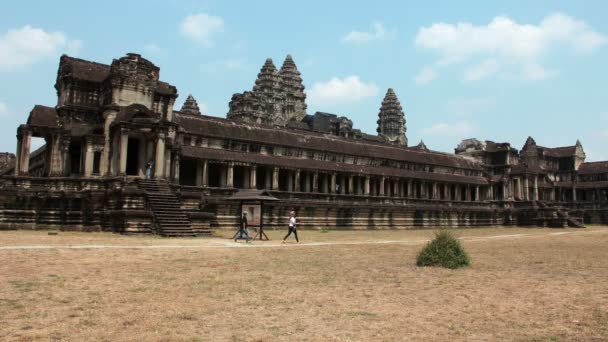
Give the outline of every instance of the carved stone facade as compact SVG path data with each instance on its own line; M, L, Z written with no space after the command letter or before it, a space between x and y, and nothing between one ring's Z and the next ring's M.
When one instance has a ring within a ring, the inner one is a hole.
M252 91L233 95L229 108L228 118L233 120L242 122L285 126L290 122L301 122L306 115L306 96L300 73L291 56L288 54L281 68L278 72L270 57L266 60L259 73Z
M417 146L407 147L404 113L394 92L389 89L380 109L378 135L369 135L353 128L353 122L345 116L321 112L307 116L304 89L299 72L289 55L279 72L267 59L251 92L233 95L227 119L203 115L192 95L186 99L180 111L173 111L178 89L159 80L159 68L139 55L129 54L107 65L61 56L56 85L58 100L56 107L36 105L17 131L17 151L14 165L0 173L0 228L107 230L123 232L156 232L166 235L197 235L216 229L236 227L243 198L274 197L280 201L265 203L261 214L267 227L284 227L289 210L298 211L304 229L334 228L347 229L514 225L579 226L583 223L608 223L608 162L587 163L581 142L569 147L546 148L529 138L520 152L506 143L468 139L460 143L452 155L431 150L421 141ZM47 144L35 151L30 151L32 137L44 138Z
M377 120L378 126L377 131L379 135L385 138L388 143L407 146L406 128L405 124L406 122L404 113L400 103L395 93L392 88L389 88L384 98L378 115L379 119Z

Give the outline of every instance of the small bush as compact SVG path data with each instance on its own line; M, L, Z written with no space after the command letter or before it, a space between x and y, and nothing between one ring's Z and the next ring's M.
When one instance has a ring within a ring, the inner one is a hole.
M470 264L470 260L464 249L458 240L448 231L443 230L435 233L435 238L425 246L417 256L417 266L441 266L446 268L455 269L461 267L467 266Z

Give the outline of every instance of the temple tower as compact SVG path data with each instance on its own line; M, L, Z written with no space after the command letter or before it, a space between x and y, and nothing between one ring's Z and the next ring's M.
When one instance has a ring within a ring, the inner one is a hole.
M276 120L274 124L285 125L289 120L301 121L306 114L307 106L305 102L306 96L304 92L305 87L303 86L301 75L297 68L295 63L290 55L287 55L279 72L280 80L280 87L285 96L285 97L281 115L275 115Z
M377 120L378 126L377 131L379 135L385 138L388 143L407 146L406 127L405 115L398 99L392 88L389 88L384 98L378 115L379 119Z
M200 115L201 114L200 109L194 97L190 94L185 101L183 105L179 111L183 114Z

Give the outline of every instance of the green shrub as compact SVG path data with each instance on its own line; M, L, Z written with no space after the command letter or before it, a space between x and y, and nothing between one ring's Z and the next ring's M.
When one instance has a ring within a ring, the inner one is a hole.
M417 266L441 266L446 268L455 269L461 267L467 266L470 264L470 260L460 242L449 232L445 230L440 231L435 233L435 238L424 247L417 256Z

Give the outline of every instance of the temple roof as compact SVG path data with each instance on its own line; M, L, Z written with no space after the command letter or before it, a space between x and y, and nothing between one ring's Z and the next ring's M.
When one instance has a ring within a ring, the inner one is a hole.
M608 173L608 161L601 161L597 162L586 162L581 164L579 168L578 173L580 175L595 174L604 173Z
M108 76L110 72L110 66L108 65L76 58L65 55L62 55L60 61L60 71L63 76L70 76L82 80L94 82L98 83L104 81Z
M419 151L397 146L358 140L314 132L304 132L296 130L256 124L245 124L225 119L207 116L192 116L176 113L174 118L176 123L190 133L199 134L221 138L229 138L233 140L247 141L257 143L263 142L271 145L284 146L323 151L374 158L383 158L397 161L412 162L421 164L438 165L465 169L482 170L481 164L466 159L462 157L443 153ZM309 159L302 159L306 162L313 162Z
M32 110L26 123L31 126L47 127L52 128L59 127L59 122L57 113L55 108L40 105L36 105Z
M197 102L195 98L190 94L185 101L180 110L181 113L184 114L199 115L201 114L200 109Z

